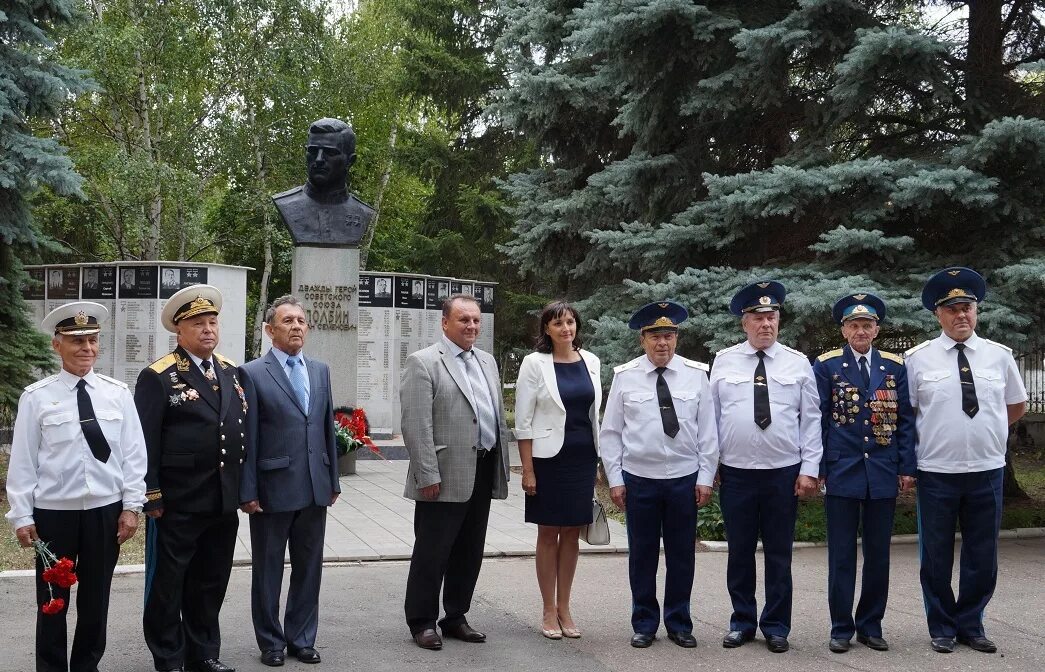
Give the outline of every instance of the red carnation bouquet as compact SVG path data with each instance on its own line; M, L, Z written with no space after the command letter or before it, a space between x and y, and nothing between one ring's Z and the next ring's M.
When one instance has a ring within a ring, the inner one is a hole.
M74 562L66 557L58 558L48 547L47 543L38 539L33 541L34 550L43 562L44 568L41 577L47 584L51 600L41 606L41 611L45 614L52 615L60 613L65 607L65 600L61 598L55 598L53 592L53 585L67 590L76 583L78 579L74 571Z
M360 408L351 408L346 407L335 409L334 414L335 437L339 456L354 451L361 447L366 447L374 454L384 458L378 447L369 436L369 424L365 412Z

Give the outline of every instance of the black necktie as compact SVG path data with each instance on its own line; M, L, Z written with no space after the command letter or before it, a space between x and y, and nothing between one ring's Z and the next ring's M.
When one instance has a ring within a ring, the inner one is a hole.
M966 347L964 343L957 343L954 348L959 352L957 358L959 370L959 376L962 392L962 406L965 413L971 418L975 416L978 411L978 402L970 364L964 351Z
M91 399L86 390L86 381L81 378L77 384L77 402L81 428L94 457L101 462L105 463L110 458L111 450L100 427L97 422Z
M210 360L201 360L201 365L205 378L211 382L212 386L215 391L219 391L219 383L216 374L212 368L212 364Z
M870 389L870 378L867 360L865 356L861 356L859 361L859 365L864 387L865 391Z
M658 376L656 386L658 400L664 433L673 438L678 434L680 427L670 391L663 374L667 367L657 367L656 370Z
M771 414L766 370L764 362L765 352L760 350L755 353L759 360L754 376L754 419L756 424L763 430L767 428L771 423Z

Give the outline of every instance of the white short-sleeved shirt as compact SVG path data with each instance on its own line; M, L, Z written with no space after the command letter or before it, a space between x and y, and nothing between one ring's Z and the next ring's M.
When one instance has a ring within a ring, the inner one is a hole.
M80 378L64 370L27 387L20 399L15 424L7 486L11 508L6 516L15 529L34 524L33 509L86 510L122 501L125 509L140 507L146 502L144 480L147 462L147 455L142 428L132 396L124 383L90 371L84 378L98 424L111 450L110 458L104 463L95 458L81 429L76 387Z
M671 394L680 428L675 438L665 434L656 391L657 377L656 368L646 355L642 356L615 368L599 437L600 453L610 487L623 485L623 471L645 478L658 479L678 478L697 472L697 484L711 486L717 469L718 457L718 443L706 365L677 355L670 360L663 375Z
M747 341L718 352L709 380L715 405L722 464L736 468L753 469L777 469L801 463L800 474L817 478L823 450L819 395L811 365L804 354L776 342L764 351L772 422L763 430L754 422L754 374L759 361L754 347Z
M937 473L960 473L991 470L1004 467L1008 432L1007 406L1027 401L1026 389L1009 348L974 334L965 343L965 352L972 372L979 410L972 419L962 409L962 391L957 361L956 342L945 334L916 346L907 352L905 358L912 406L916 409L917 444L916 449L918 469Z

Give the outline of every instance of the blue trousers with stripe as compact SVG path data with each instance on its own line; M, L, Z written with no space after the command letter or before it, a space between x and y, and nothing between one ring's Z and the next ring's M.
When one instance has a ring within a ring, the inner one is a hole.
M791 625L792 601L792 576L791 572L792 550L797 511L797 498L794 493L795 482L800 472L800 463L792 466L776 469L742 469L720 464L720 501L728 544L727 585L733 608L729 629L753 635L757 626L765 636L788 636ZM765 571L765 604L756 624L756 577L755 554L759 536L763 544Z
M993 594L997 579L998 540L1002 509L1003 468L985 471L953 474L918 471L918 515L921 565L920 577L930 637L984 637L982 614ZM951 586L954 555L954 535L956 524L961 528L962 540L959 573L959 591L956 599Z
M828 596L830 615L832 623L831 638L850 640L856 632L865 636L882 637L882 621L886 608L889 587L890 547L896 502L895 498L861 499L829 495L824 498L827 526L828 556ZM863 563L860 598L853 617L857 560L857 531L862 528L862 545Z
M697 515L695 492L696 474L670 479L654 479L641 477L623 472L626 491L626 505L625 512L629 545L629 575L632 594L632 626L635 633L655 634L659 628L660 616L656 583L660 550L660 541L663 536L666 571L664 602L664 626L670 632L692 633L690 603L695 564L695 546Z

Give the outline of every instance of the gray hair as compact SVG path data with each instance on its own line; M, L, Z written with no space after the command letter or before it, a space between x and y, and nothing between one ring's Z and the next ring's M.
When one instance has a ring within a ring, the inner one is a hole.
M273 324L276 312L280 306L287 305L300 307L304 313L304 305L296 296L287 294L279 297L273 301L267 309L265 313L264 321L269 324Z
M453 303L458 300L470 301L476 304L476 306L480 306L480 301L470 294L458 293L447 297L442 304L442 315L444 318L448 318L451 312Z

